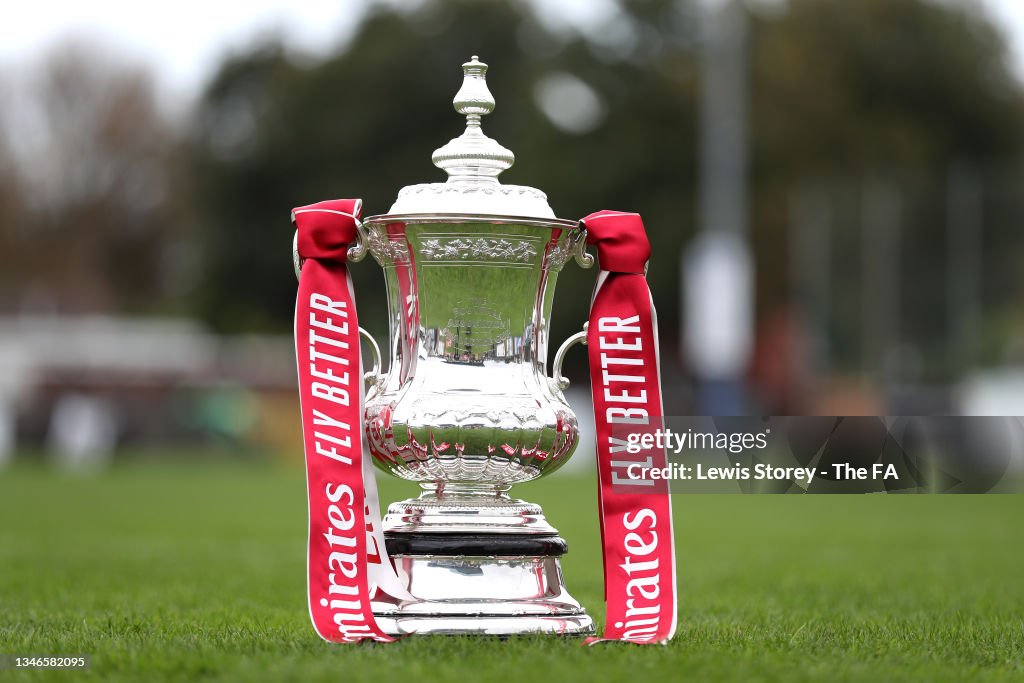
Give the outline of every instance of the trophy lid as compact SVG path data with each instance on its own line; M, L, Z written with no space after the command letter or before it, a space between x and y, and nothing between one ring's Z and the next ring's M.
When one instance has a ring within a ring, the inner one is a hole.
M483 133L480 119L494 110L495 102L485 81L487 66L474 55L469 62L463 64L464 80L453 101L455 110L466 117L466 127L463 133L435 151L432 156L433 164L448 173L448 182L411 185L402 188L388 214L477 214L514 216L549 219L555 217L544 193L532 187L501 184L497 177L514 163L514 153Z

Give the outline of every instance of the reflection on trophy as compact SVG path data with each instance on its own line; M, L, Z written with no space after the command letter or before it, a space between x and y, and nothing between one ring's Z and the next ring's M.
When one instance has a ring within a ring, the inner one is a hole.
M483 359L485 355L504 358L509 362L510 350L498 346L512 341L509 321L502 319L500 314L487 305L487 301L474 302L468 299L464 305L455 307L453 311L455 317L451 318L442 332L445 339L445 357L448 363L483 365Z
M379 625L389 633L592 633L592 620L564 587L558 558L568 549L537 505L510 497L510 487L554 471L572 455L578 440L577 420L563 396L559 353L552 378L547 375L548 322L558 273L571 258L589 266L579 223L556 219L543 193L533 188L500 184L498 175L513 164L513 154L481 131L481 117L491 112L495 103L485 83L486 65L474 58L463 66L465 78L453 104L466 118L466 131L433 153L433 163L448 173L448 181L404 187L388 214L365 219L360 239L384 270L390 310L390 365L387 375L369 375L364 428L376 465L392 474L421 484L421 496L392 504L384 520L386 542L400 579L414 599L398 600L379 592L372 606Z

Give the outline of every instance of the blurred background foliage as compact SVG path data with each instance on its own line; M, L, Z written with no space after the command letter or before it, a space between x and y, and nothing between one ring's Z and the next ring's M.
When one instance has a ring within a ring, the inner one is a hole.
M298 57L273 35L226 56L195 102L163 102L150 73L85 40L63 44L31 72L3 80L0 105L0 314L129 314L196 319L217 334L289 334L296 288L289 260L291 207L331 197L362 196L367 214L385 213L401 186L444 179L430 163L431 151L462 131L450 101L461 81L460 63L477 53L487 63L497 111L483 122L485 131L516 153L516 163L502 181L542 188L560 217L576 218L605 207L642 213L654 248L649 276L660 315L667 392L674 410L685 412L692 370L679 352L684 326L680 289L680 254L698 232L700 54L706 10L693 0L619 0L615 19L589 30L553 30L535 14L534 5L512 0L427 0L411 4L373 3L353 35L324 57ZM789 398L801 375L870 377L874 373L918 383L952 382L974 367L1019 363L1021 353L1024 250L1020 164L1024 150L1024 87L1008 66L1007 40L977 5L917 0L793 0L740 4L747 18L747 78L749 106L749 239L754 257L757 325L750 380L764 410L799 410L807 404ZM957 247L947 234L949 182L964 172L980 186L984 232L969 345L957 334L948 282ZM898 190L900 230L895 258L900 292L889 292L863 264L874 234L863 231L864 195L875 185ZM560 280L551 339L564 339L583 322L595 273L569 266ZM802 261L794 258L794 214L806 195L829 206L828 247ZM386 325L383 277L371 261L353 268L363 324L381 336ZM900 304L876 356L863 311L891 295ZM814 282L800 279L813 260L831 283L826 304L814 303Z
M632 0L622 4L629 27L591 36L552 34L519 2L429 2L410 13L379 6L344 51L317 64L295 64L279 45L269 44L226 62L203 96L194 119L190 149L198 239L204 259L195 301L204 318L221 329L287 329L292 307L291 273L280 265L289 233L282 209L327 197L363 196L368 213L384 213L401 186L444 179L429 163L431 151L459 133L462 124L449 105L462 76L457 66L475 52L491 65L489 83L499 105L484 129L516 153L516 163L502 181L535 186L547 192L558 215L573 218L604 207L642 212L654 247L650 276L669 346L678 344L678 252L695 232L698 9L690 4L663 0ZM1021 87L1006 70L1006 49L994 27L967 9L916 0L796 0L783 9L754 11L751 31L752 221L758 278L758 305L763 311L786 302L786 207L794 184L807 176L846 177L877 171L925 180L930 175L943 177L949 164L960 160L990 167L1019 160L1024 135L1024 100ZM545 77L566 72L586 83L599 97L598 120L584 130L559 129L538 105ZM567 269L560 286L557 339L579 324L593 275ZM381 278L371 266L355 268L363 317L383 321ZM990 235L993 245L1015 246L1013 258L1020 259L1020 242L1013 235ZM935 237L922 234L914 241L923 245Z

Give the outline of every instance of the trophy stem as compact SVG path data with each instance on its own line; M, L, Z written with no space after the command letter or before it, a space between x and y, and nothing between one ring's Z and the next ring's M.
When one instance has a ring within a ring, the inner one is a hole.
M421 495L420 499L431 497L438 499L464 497L475 497L492 498L505 501L511 500L507 493L512 485L483 482L428 482L419 484L424 491Z

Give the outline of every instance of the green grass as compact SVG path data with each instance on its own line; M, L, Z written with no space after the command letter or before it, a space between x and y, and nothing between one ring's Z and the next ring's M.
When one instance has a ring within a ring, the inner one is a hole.
M300 471L258 464L125 465L97 478L62 477L28 467L0 473L0 654L92 654L90 672L0 672L0 679L225 680L463 681L858 680L1024 680L1024 496L675 496L681 602L678 635L669 647L610 645L588 648L558 639L411 638L388 646L333 646L322 643L309 626L304 600L304 485ZM602 589L593 481L558 474L517 492L541 504L572 546L564 564L569 588L597 618L602 614ZM385 501L409 494L408 486L382 481Z

